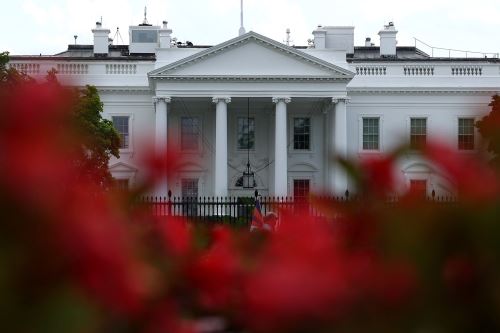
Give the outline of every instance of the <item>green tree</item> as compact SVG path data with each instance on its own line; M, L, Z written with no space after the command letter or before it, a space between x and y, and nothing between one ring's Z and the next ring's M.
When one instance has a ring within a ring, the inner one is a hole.
M496 167L500 167L500 96L496 94L492 98L492 100L489 105L491 108L491 112L486 116L476 123L476 127L477 127L482 137L488 140L488 151L493 154L492 164L496 166Z
M79 158L77 162L80 166L84 176L88 177L106 187L112 184L112 178L108 168L109 159L112 156L119 158L120 137L113 125L111 121L102 118L103 106L96 87L88 85L84 88L76 91L77 96L72 118L78 135L82 140L82 144L79 148Z
M14 86L17 84L24 82L30 82L35 81L31 77L23 73L18 71L14 68L8 68L7 63L8 65L9 59L9 51L0 52L0 86L3 88L10 86Z
M73 102L70 117L71 125L74 129L76 138L75 145L76 154L77 158L75 162L80 168L82 172L80 176L89 178L105 187L111 186L112 178L108 168L108 164L111 156L119 157L120 138L111 121L102 118L103 106L96 87L87 85L86 87L81 89L73 88L64 88L60 86L56 76L57 72L53 69L47 73L45 79L47 84L56 85L60 89L65 89L71 97ZM29 76L16 70L15 68L8 68L9 56L9 52L2 52L0 55L0 98L12 88L24 83L32 83L36 81Z

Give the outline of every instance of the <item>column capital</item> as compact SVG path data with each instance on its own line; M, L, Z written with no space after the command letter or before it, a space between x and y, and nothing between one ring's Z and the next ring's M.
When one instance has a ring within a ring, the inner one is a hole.
M227 104L231 103L231 98L229 97L213 97L211 102L216 104L220 102L223 102Z
M336 104L340 102L350 103L348 102L352 99L350 97L346 96L342 97L333 97L332 99L332 103Z
M287 104L291 102L291 98L289 97L273 97L272 100L272 102L276 104L280 102L285 102L283 103Z
M164 101L166 103L170 103L171 101L171 97L163 96L155 96L152 98L153 102L153 103L157 103L161 101Z

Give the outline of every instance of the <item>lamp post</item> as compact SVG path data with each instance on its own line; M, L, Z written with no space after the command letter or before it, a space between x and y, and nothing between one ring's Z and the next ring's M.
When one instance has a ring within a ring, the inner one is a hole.
M255 176L253 171L251 170L249 152L250 154L250 129L249 125L250 121L249 110L249 103L250 105L249 98L247 100L247 118L246 129L247 157L247 162L246 169L243 173L243 188L248 189L254 188L255 180Z

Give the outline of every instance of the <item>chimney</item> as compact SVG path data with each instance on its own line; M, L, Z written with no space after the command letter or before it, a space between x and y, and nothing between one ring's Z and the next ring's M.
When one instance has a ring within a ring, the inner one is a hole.
M101 22L96 22L96 27L92 31L94 35L94 45L93 52L94 50L94 55L108 55L109 51L109 36L110 30L108 29L102 28L102 26Z
M326 32L321 25L318 25L317 29L312 32L312 33L314 37L314 45L315 49L325 49L326 45Z
M163 21L163 23L162 27L159 31L159 47L162 48L170 48L171 46L171 39L172 29L168 29L167 26L168 22L167 21Z
M372 46L371 39L370 37L366 37L365 43L365 47L369 47Z
M396 30L393 22L389 22L389 24L384 26L384 29L379 32L380 40L380 57L396 57L396 44L397 46L396 36L398 31Z

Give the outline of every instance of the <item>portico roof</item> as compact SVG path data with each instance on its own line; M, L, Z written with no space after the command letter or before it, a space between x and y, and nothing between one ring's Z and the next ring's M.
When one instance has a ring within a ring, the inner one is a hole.
M349 81L354 77L354 73L341 67L315 57L254 32L248 33L152 71L147 75L150 79L173 80L229 80L234 81L263 80L287 80L294 81L298 80L343 81Z

